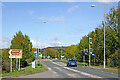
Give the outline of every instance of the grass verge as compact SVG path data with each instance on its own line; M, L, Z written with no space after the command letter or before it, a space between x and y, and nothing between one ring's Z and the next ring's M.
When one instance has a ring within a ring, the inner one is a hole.
M46 71L47 69L41 62L41 66L38 66L36 63L36 68L32 68L32 65L25 67L25 69L18 71L7 73L2 74L2 77L9 76L17 76L24 75L33 74Z

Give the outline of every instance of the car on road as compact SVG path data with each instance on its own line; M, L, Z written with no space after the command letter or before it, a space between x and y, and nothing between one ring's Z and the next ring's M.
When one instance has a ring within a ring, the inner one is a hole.
M68 59L67 63L67 67L72 66L78 67L77 66L77 61L76 60L71 58L72 59Z

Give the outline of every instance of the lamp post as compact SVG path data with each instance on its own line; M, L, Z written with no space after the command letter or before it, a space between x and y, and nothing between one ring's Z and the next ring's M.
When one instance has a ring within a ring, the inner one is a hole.
M36 27L36 46L38 49L38 25ZM44 23L44 24L48 22L45 21L40 23ZM39 58L40 60L40 55ZM38 22L36 23L38 24ZM38 56L38 53L37 54Z
M105 5L104 7L104 69L105 67ZM95 5L91 5L91 7L95 7Z
M104 69L105 67L105 5L104 7Z

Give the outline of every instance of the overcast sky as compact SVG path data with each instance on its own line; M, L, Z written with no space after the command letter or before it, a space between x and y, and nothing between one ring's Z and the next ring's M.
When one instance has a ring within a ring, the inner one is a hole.
M30 38L31 42L33 43L33 47L36 47L36 41L38 41L37 44L37 46L41 48L53 46L68 46L73 44L77 44L79 43L81 38L86 35L91 31L92 31L101 24L102 20L104 20L103 15L104 17L104 6L106 6L106 13L108 13L110 9L110 8L119 6L117 2L108 3L94 2L51 2L3 2L2 9L2 48L6 48L10 46L10 42L13 37L14 34L20 30L23 34L27 34ZM96 5L95 7L91 7L92 4ZM48 23L41 23L45 21Z

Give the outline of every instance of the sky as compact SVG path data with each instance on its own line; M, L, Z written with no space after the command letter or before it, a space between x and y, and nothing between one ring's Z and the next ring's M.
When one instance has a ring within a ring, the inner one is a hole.
M28 35L33 45L33 47L37 47L41 48L57 46L69 46L74 44L78 44L82 38L82 37L86 35L90 32L94 30L99 26L104 19L104 5L105 7L106 14L109 13L110 9L110 8L119 6L117 2L106 3L102 2L3 2L2 7L2 46L0 46L2 48L6 48L10 47L12 38L18 31L22 31L22 33ZM91 7L94 3L95 7ZM45 22L47 23L42 23Z

